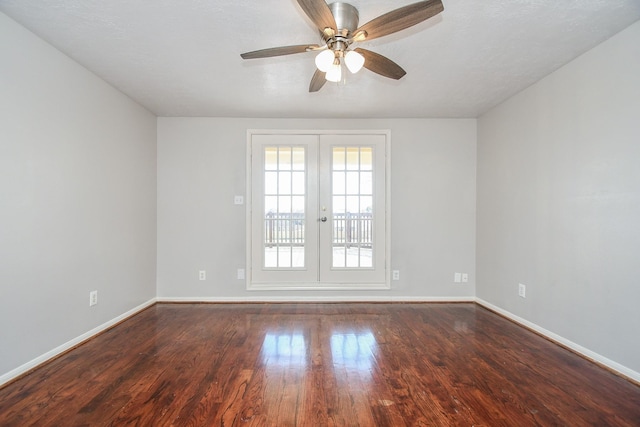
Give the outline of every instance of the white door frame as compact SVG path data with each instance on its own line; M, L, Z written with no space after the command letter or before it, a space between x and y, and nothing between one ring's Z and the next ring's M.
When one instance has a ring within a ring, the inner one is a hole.
M390 130L295 130L265 129L247 129L246 180L247 188L245 197L246 203L246 272L245 278L247 290L356 290L391 289L390 254L391 241L390 230L391 219L390 212L390 159L391 145ZM253 208L252 195L252 187L254 183L252 159L252 143L253 135L314 135L319 137L323 135L384 135L385 139L385 244L384 252L385 256L384 262L385 276L384 281L373 283L330 283L314 282L310 283L298 282L266 283L254 281L252 271L252 257L254 253L252 233L252 212Z

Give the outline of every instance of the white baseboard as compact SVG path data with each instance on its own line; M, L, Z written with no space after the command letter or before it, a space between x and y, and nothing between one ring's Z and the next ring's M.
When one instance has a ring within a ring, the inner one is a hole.
M42 364L52 359L83 342L106 330L125 319L134 315L152 305L156 302L156 298L153 298L148 301L97 327L65 343L30 361L0 376L0 386L20 376Z
M258 303L281 302L285 303L308 302L414 302L475 302L475 297L413 297L391 296L324 296L275 296L271 297L265 296L252 296L248 297L158 297L156 302L175 303L234 303Z
M479 298L475 298L475 302L482 306L499 314L519 324L536 332L550 340L565 347L570 349L586 358L604 366L609 369L621 375L630 379L635 382L640 383L640 373L626 367L567 339L543 328L506 310L500 308L490 303Z

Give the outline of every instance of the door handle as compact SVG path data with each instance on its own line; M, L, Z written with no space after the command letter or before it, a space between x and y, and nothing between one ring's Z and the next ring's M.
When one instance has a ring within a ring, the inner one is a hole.
M327 221L327 217L326 216L321 218L320 219L321 222L325 222Z

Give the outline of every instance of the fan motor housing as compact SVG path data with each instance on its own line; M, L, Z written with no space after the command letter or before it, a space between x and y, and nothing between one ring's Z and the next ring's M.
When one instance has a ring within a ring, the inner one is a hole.
M328 5L334 17L336 23L338 34L344 37L346 37L358 28L359 18L358 10L353 6L347 3L339 2L335 2Z

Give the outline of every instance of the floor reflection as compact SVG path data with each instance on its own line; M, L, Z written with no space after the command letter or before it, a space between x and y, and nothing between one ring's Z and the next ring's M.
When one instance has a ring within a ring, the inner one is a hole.
M268 366L274 366L283 367L292 366L303 367L307 364L306 357L306 346L305 339L302 333L267 333L264 340L262 350L263 363Z
M355 332L333 331L330 336L330 349L334 368L363 372L370 372L373 368L378 348L374 335L369 329L362 332ZM261 355L265 366L275 368L290 367L304 367L310 364L309 358L307 337L301 332L270 332L266 334L263 343Z
M454 323L454 331L462 333L466 333L470 332L470 329L468 323L464 321L460 321L456 320Z
M331 336L331 349L334 367L335 365L350 369L356 369L362 371L370 371L372 367L377 349L377 344L374 335L370 330L362 333L342 333L334 332Z

